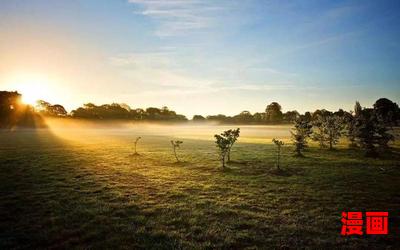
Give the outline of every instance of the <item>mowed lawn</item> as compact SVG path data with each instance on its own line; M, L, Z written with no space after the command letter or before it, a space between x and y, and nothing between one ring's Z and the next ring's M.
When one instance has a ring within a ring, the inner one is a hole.
M163 134L156 137L157 131L148 130L148 136L135 130L80 130L0 132L0 249L17 248L151 248L155 249L172 248L184 249L225 248L229 249L254 248L365 248L400 247L400 152L398 148L379 159L364 158L361 152L350 150L341 144L335 151L321 150L312 145L305 153L306 158L294 158L290 144L283 147L282 171L276 171L274 165L275 147L267 137L258 138L253 134L246 137L246 130L231 153L233 161L225 171L221 169L212 135L205 139L176 137L185 141L178 153L182 157L183 163L175 163L170 143L173 138ZM389 211L390 235L374 236L367 235L344 237L340 235L342 211ZM143 136L138 145L139 156L133 156L133 140L139 135Z

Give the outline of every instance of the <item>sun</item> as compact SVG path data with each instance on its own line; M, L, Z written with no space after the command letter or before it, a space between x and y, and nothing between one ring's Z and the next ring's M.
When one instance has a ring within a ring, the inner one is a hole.
M25 84L27 85L23 85L17 89L22 94L22 98L21 100L24 104L35 105L38 100L45 99L44 97L43 99L43 91L34 84Z
M23 77L21 76L9 83L9 87L19 92L22 96L21 101L25 104L34 106L38 100L48 100L51 96L49 85L47 79L30 76L25 76Z

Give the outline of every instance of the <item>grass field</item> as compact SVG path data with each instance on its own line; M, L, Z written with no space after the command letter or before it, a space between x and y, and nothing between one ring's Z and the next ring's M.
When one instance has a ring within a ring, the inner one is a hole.
M274 165L275 146L270 143L273 136L287 140L289 127L246 126L242 128L241 136L232 153L232 162L227 170L222 171L212 135L227 128L220 126L182 127L142 126L140 127L74 129L30 130L14 132L0 132L0 249L17 248L118 248L225 248L229 249L248 248L318 248L322 249L339 248L400 248L400 151L397 146L392 152L379 159L366 159L361 152L347 149L343 143L335 151L321 150L314 146L310 147L303 158L292 157L292 149L288 144L283 148L282 171L276 171ZM374 236L369 235L341 237L341 211L389 211L390 235ZM184 141L179 154L184 162L175 164L169 140L180 138ZM143 136L138 145L139 156L133 156L133 142L136 136Z

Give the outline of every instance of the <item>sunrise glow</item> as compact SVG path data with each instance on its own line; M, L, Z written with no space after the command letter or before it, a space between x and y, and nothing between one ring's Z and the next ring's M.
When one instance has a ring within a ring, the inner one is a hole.
M24 104L28 104L34 106L38 100L54 100L58 93L53 89L55 89L54 85L52 86L50 81L47 77L39 75L19 73L19 74L13 76L7 81L5 85L7 89L14 90L12 89L18 90L18 92L22 94L22 100L21 100Z

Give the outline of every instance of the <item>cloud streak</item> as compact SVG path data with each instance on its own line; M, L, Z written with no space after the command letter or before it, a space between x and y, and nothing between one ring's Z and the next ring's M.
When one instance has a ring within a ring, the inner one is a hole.
M135 12L155 20L160 24L156 31L156 35L163 37L183 35L189 32L205 29L211 27L215 24L218 13L226 8L222 3L222 2L210 4L205 1L191 0L129 0L128 2L135 5L142 10Z

